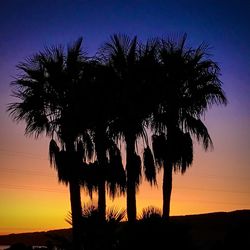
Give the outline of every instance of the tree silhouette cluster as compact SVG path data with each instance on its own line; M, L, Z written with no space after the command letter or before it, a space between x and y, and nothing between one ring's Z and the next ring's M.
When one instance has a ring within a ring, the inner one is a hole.
M150 185L156 185L157 169L163 168L163 218L168 219L170 210L170 200L172 185L172 171L184 173L193 161L193 138L199 141L205 149L212 147L212 141L202 118L208 109L214 104L218 105L227 103L219 77L220 70L217 64L209 58L206 45L202 44L194 49L186 45L186 35L178 39L150 39L145 42L139 42L136 37L131 38L125 35L115 34L99 48L95 56L89 57L82 47L82 39L77 40L65 50L62 46L53 46L32 56L17 66L21 73L12 84L13 94L20 101L9 104L8 110L15 121L25 120L26 124L26 134L33 134L37 137L44 133L51 138L49 148L50 162L57 169L59 181L69 185L74 243L74 249L81 249L81 241L80 237L82 209L81 204L80 187L85 187L91 196L93 191L98 191L98 214L100 222L106 219L106 193L114 198L118 195L127 195L127 218L130 223L136 222L136 192L139 188L143 172ZM124 167L121 155L121 145L125 145L126 155L126 163ZM144 147L144 151L141 155L137 146L140 141Z

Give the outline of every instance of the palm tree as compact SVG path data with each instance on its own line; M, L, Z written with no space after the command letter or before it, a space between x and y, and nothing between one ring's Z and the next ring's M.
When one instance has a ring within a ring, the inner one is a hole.
M152 127L156 134L153 137L153 145L155 157L158 165L163 165L164 172L163 181L163 217L168 219L170 210L170 200L172 185L172 170L184 172L191 165L193 156L192 140L191 136L201 142L206 151L213 144L205 124L200 119L213 104L222 104L226 105L227 100L221 86L221 82L219 79L219 67L215 62L208 58L207 47L203 43L196 49L189 48L185 45L186 39L186 34L177 42L170 40L162 40L159 53L159 66L161 69L161 76L162 80L158 83L158 89L159 105L157 110L152 117Z
M138 139L141 138L147 142L147 134L145 130L146 124L145 119L149 116L148 105L146 101L147 97L143 96L145 92L144 88L148 90L145 74L145 68L141 67L145 64L145 59L140 54L140 48L136 37L130 38L125 35L118 35L116 34L111 37L111 41L106 43L99 52L103 61L113 70L115 76L116 90L114 98L114 103L115 111L114 118L109 125L111 133L116 137L124 139L126 146L126 169L127 181L126 185L127 193L127 217L130 222L134 222L136 219L136 191L140 182L141 172L141 159L137 152L136 147Z
M163 167L163 184L162 188L163 196L163 218L168 219L170 211L170 203L172 187L172 171L181 171L182 175L186 170L192 163L193 159L193 143L189 133L184 133L180 130L176 128L175 134L167 136L163 133L156 135L158 134L152 135L153 146L153 150L156 161L157 167Z
M66 55L62 46L58 46L47 48L42 52L36 54L17 66L18 69L22 72L13 83L14 88L13 95L21 101L9 104L8 110L15 121L25 120L26 124L25 134L30 135L34 134L36 138L44 133L52 139L56 137L64 149L60 151L54 140L50 144L50 157L60 156L55 158L55 164L58 169L59 179L69 185L72 217L73 233L73 241L74 249L81 249L82 245L80 234L80 220L82 213L79 179L79 170L80 164L79 155L76 151L76 143L82 129L84 123L87 123L82 118L79 107L85 99L87 104L85 90L86 86L85 82L86 74L84 70L88 62L81 48L82 40L80 37L73 45L68 47ZM61 171L59 170L62 166L69 176L60 175ZM62 158L65 164L60 164Z
M95 180L98 193L98 208L99 218L101 221L105 221L106 215L106 183L108 180L112 186L111 182L115 181L111 193L114 198L116 191L121 187L117 181L118 176L110 178L109 175L113 175L110 167L111 165L114 172L122 174L123 167L119 167L123 164L118 162L119 149L115 145L114 141L110 138L109 131L109 124L114 116L114 96L116 92L116 88L114 84L114 75L112 69L101 62L98 57L92 59L88 75L91 80L91 85L89 89L90 93L93 93L89 101L89 105L91 109L88 119L90 121L89 126L90 133L92 134L93 140L95 147L95 154L97 162L96 162L94 171L96 171L96 175ZM115 169L113 156L115 157L119 172Z

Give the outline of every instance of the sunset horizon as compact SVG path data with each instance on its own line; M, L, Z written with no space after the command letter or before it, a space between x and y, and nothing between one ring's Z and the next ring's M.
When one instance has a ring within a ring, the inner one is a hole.
M143 44L156 38L160 41L183 41L188 48L196 49L201 45L207 50L206 58L220 68L218 76L222 94L221 101L214 100L203 109L199 107L193 112L207 129L213 143L213 147L206 146L202 137L197 130L189 130L182 124L183 135L190 133L193 144L192 151L193 160L178 159L176 165L172 162L172 188L170 208L170 216L198 215L202 214L243 210L250 210L250 48L250 39L249 18L250 4L243 1L230 3L223 1L219 3L213 0L200 3L181 1L166 3L162 1L151 2L129 1L124 2L110 1L101 4L95 0L90 2L81 0L72 3L68 1L24 1L15 0L0 3L0 30L2 35L0 43L0 52L2 56L0 64L0 117L1 123L0 138L0 235L14 234L64 229L73 227L67 221L71 213L72 194L69 190L74 178L58 177L58 168L55 153L51 160L49 152L52 138L58 144L57 152L66 152L66 144L62 139L59 130L46 136L47 131L37 137L33 134L25 134L27 124L23 120L16 122L9 104L21 101L12 95L16 87L10 84L21 78L21 71L16 67L36 55L45 53L48 48L52 50L62 44L65 54L82 36L83 40L81 46L89 63L93 58L105 61L100 55L105 49L105 42L115 41L115 35L122 40L126 34L132 41L135 36L139 44ZM156 166L157 184L152 186L146 179L143 167L141 177L135 185L136 193L136 217L140 220L143 209L150 207L158 208L163 215L163 185L164 159L159 160L163 166ZM128 175L126 167L126 139L125 132L129 133L125 126L111 140L121 152L122 164L126 174L123 195L111 197L112 189L106 184L106 208L113 208L118 211L126 210L127 204ZM98 209L98 202L100 183L93 188L93 198L88 192L87 180L81 181L81 204L83 208L94 205ZM152 134L162 134L147 123L148 138L139 142L135 140L135 155L140 157L144 167L143 156L147 142L152 150ZM98 118L85 108L83 117L87 114L93 116L91 125ZM131 104L120 121L125 121L132 109ZM98 98L106 94L104 90L99 86ZM96 151L90 162L98 162ZM127 96L136 99L128 88ZM123 96L113 92L117 95L115 100L122 100ZM81 166L88 162L83 156ZM92 132L93 146L96 139ZM103 151L111 158L111 152ZM136 100L145 100L138 95ZM77 145L79 137L72 144ZM184 165L184 174L180 173ZM92 109L96 112L93 101ZM87 99L91 94L85 94ZM105 105L100 101L99 106ZM112 111L110 116L115 117Z

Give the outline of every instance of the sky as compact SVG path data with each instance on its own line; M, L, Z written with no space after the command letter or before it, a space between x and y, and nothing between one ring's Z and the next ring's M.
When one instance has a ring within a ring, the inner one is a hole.
M91 56L113 33L124 33L131 36L137 35L140 41L157 36L164 37L182 35L185 31L188 36L188 44L194 48L204 41L210 46L211 58L218 63L221 69L221 79L229 104L225 107L213 107L207 113L204 121L207 126L214 143L214 150L206 152L195 142L194 161L192 167L183 175L174 173L171 207L171 215L179 215L250 209L250 43L250 1L242 0L166 1L150 1L128 0L124 1L46 0L12 0L8 1L0 0L0 163L0 234L39 231L69 227L65 219L70 209L68 189L62 184L58 184L56 171L48 165L48 138L44 137L36 139L24 136L25 123L15 124L6 112L7 104L13 101L10 84L17 75L16 65L32 54L42 50L46 46L61 44L66 45L83 36L84 46ZM138 215L147 206L162 207L161 173L160 172L157 187L151 187L143 181L137 196ZM125 199L121 197L113 202L108 199L108 206L114 206L125 209ZM82 191L82 204L91 202L86 194ZM96 196L92 201L96 204Z

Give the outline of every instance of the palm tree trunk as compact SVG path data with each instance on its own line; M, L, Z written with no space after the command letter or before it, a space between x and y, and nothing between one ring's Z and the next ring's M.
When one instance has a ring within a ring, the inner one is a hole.
M96 146L97 159L99 164L100 169L99 170L99 174L98 193L98 210L100 221L105 221L106 217L106 183L105 174L107 163L106 153L105 144L105 130L104 128L99 126L96 130L95 144Z
M132 222L132 223L136 221L136 190L135 183L133 181L129 181L128 179L127 184L127 212L128 222ZM129 177L128 178L129 180Z
M132 223L136 221L136 189L135 178L134 174L133 165L135 153L135 137L133 136L126 136L125 141L126 139L126 161L127 181L127 214L128 220L131 224L132 221Z
M163 181L162 192L163 190L163 216L162 214L163 219L168 220L169 220L170 210L170 203L172 188L172 164L167 162L164 162L164 166Z
M81 225L82 209L81 204L80 185L77 183L79 182L73 181L72 180L69 182L70 200L71 204L72 224L72 229L73 245L73 249L74 249L78 250L83 249L83 245L81 237Z
M74 173L78 173L77 168L80 166L71 166L75 169L72 170L74 171L70 180L69 182L70 200L71 204L72 224L72 231L73 245L73 249L78 250L82 250L83 248L83 244L81 234L81 223L82 213L81 198L80 187L78 177ZM68 142L70 143L66 143L66 151L69 152L73 152L75 151L73 142Z
M105 221L106 217L106 199L105 184L105 180L103 179L101 179L98 185L98 209L99 217L101 221Z

